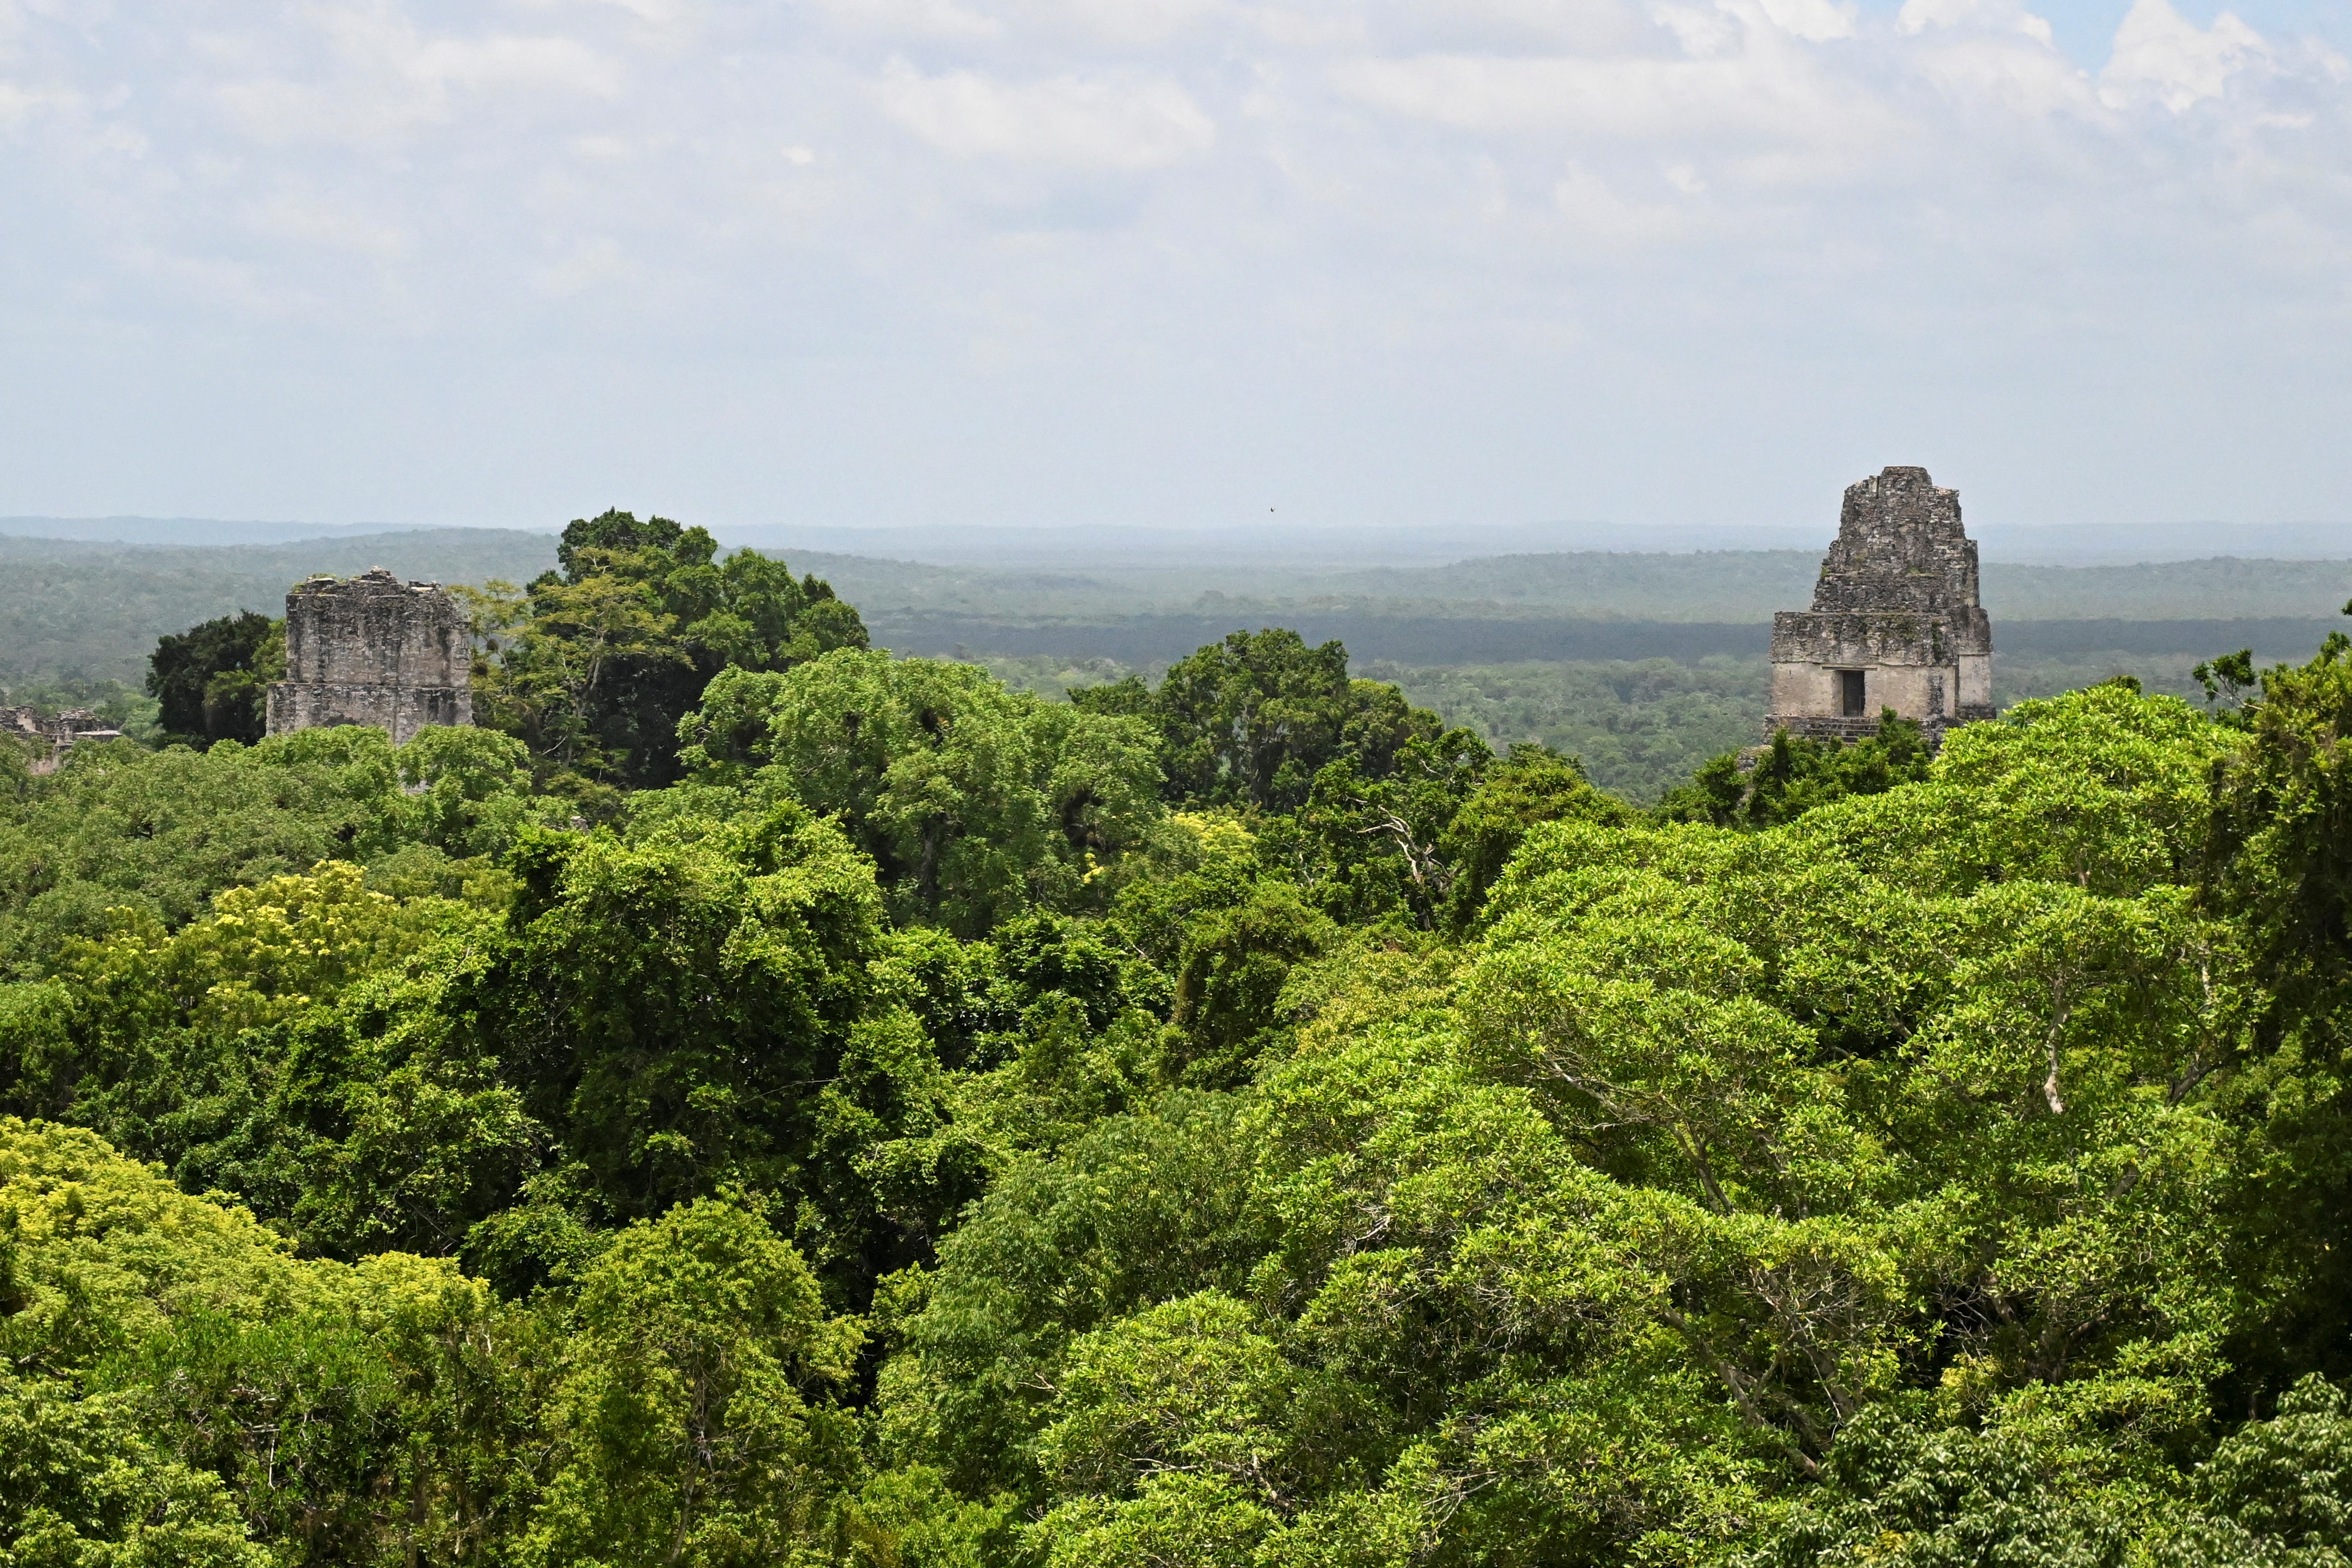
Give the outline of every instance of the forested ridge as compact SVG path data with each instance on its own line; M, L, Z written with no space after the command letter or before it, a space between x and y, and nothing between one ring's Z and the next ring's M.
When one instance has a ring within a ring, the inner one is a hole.
M1235 626L1288 626L1312 643L1343 641L1360 674L1389 681L1497 749L1533 741L1578 754L1596 784L1651 803L1709 756L1751 740L1766 709L1768 625L1773 611L1808 603L1820 562L1814 551L1573 552L1466 559L1444 567L1335 570L1336 558L1255 556L1207 535L1172 554L1170 539L1072 531L1049 542L994 539L1015 557L983 564L988 530L954 549L945 539L835 530L830 542L871 550L933 547L962 566L794 551L792 558L858 606L873 641L898 651L983 664L1008 682L1058 695L1070 672L1159 674ZM125 548L68 539L0 538L0 704L87 709L142 742L185 730L137 693L154 640L230 612L277 615L286 583L317 570L351 573L381 563L400 576L467 584L533 579L555 563L553 534L441 528L258 546ZM2352 584L2352 563L2218 558L2125 567L1985 565L1984 594L1997 630L1996 699L2006 705L2128 672L2150 689L2197 697L2189 668L2217 649L2249 646L2273 660L2305 657Z
M1286 631L1235 632L1168 670L1039 699L968 664L892 657L827 584L672 523L612 512L568 529L555 572L476 598L478 728L239 737L278 642L266 624L198 628L158 652L156 687L183 744L79 746L54 775L0 756L0 1564L853 1564L862 1568L1634 1563L2326 1566L2352 1552L2352 643L2336 634L2303 665L2214 660L2200 705L2116 682L2018 706L1928 751L1900 721L1844 749L1792 742L1710 762L1647 810L1593 787L1574 758L1531 745L1501 754Z

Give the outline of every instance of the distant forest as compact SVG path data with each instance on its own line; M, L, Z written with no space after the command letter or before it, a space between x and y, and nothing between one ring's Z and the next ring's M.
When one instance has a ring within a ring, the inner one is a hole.
M1706 757L1754 739L1768 685L1763 645L1771 611L1808 603L1817 555L1780 551L1507 556L1429 568L1330 569L1156 565L1058 572L939 566L837 554L793 555L860 608L874 642L899 653L980 662L1014 685L1058 695L1064 671L1153 674L1228 631L1278 625L1345 644L1358 665L1497 746L1537 741L1582 757L1596 783L1653 800ZM287 584L315 570L347 574L382 564L401 575L458 583L527 582L557 564L554 534L450 528L333 538L292 544L193 548L138 547L0 537L0 685L17 701L95 706L140 735L156 733L141 685L156 637L236 610L278 614ZM2219 559L2126 567L1985 566L1985 597L1995 618L1997 695L2006 703L2129 673L2152 690L2196 695L2189 672L2202 657L2241 647L2277 659L2316 643L2352 589L2352 562Z

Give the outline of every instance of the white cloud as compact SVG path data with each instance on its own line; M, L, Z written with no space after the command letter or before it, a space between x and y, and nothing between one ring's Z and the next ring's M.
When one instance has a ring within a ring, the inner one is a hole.
M1774 23L1795 37L1817 42L1853 37L1856 35L1854 5L1832 4L1832 0L1761 0L1763 9Z
M685 19L688 13L688 7L679 0L593 0L593 3L610 5L626 11L645 22L657 26L669 26Z
M2026 9L2018 0L1907 0L1898 16L1899 33L1915 39L1915 68L1951 102L2035 118L2059 111L2092 112L2096 108L2089 76L2057 50L2049 20Z
M542 294L559 298L566 298L609 286L628 285L645 277L645 267L626 253L619 241L606 235L581 239L558 259L531 267L530 275L534 287Z
M11 131L18 129L36 114L49 106L52 100L50 95L37 89L31 89L0 79L0 131Z
M324 248L382 262L396 262L414 251L414 235L408 228L366 208L315 193L283 192L251 204L247 210L247 221L252 231L269 238Z
M552 89L609 97L619 87L620 72L615 63L576 41L556 37L492 37L471 38L437 38L424 42L399 63L403 75L424 87L458 87L475 91Z
M442 419L451 387L590 345L616 367L565 387L736 380L718 411L646 396L569 460L599 476L614 451L682 486L738 471L743 493L807 494L776 429L830 431L793 452L838 502L957 516L1037 485L1088 517L1201 498L1211 470L1247 460L1376 507L1406 505L1424 444L1487 506L1521 517L1600 511L1699 449L1721 474L1841 443L1978 428L1990 453L2039 452L2061 486L2102 438L2184 481L2328 408L2352 340L2341 281L2352 249L2352 71L2254 0L2199 27L2161 0L2137 0L2104 62L2071 58L2032 0L503 0L469 7L415 0L184 0L147 6L0 3L0 209L42 241L10 253L0 305L15 382L68 379L120 341L159 345L125 375L161 386L231 341L266 387L339 354L334 383L379 390L369 422ZM488 472L564 476L502 403L447 436ZM236 444L180 446L166 418L84 464L89 475L244 461ZM74 444L18 438L1 389L0 506L39 511L22 476L66 470ZM438 461L321 475L362 516L400 512L397 487ZM2126 441L2161 389L2198 416ZM1111 449L1138 453L1129 483L1077 491ZM1004 490L940 477L1003 452ZM2340 465L2307 429L2285 468ZM92 393L87 439L100 452L111 404ZM45 371L20 344L64 343Z
M809 0L810 8L820 11L845 30L896 39L919 39L948 43L966 43L995 37L1003 31L1001 22L982 11L951 0Z
M1006 83L971 70L928 77L901 61L888 70L873 90L890 117L940 150L961 158L1000 157L1083 169L1140 171L1164 167L1206 152L1215 140L1216 126L1180 85L1169 80L1129 76Z
M1933 28L1958 28L1996 33L2018 33L2045 47L2053 47L2053 33L2048 19L2027 10L2020 0L1906 0L1898 14L1898 28L1905 36L1916 36Z
M1550 188L1550 205L1571 231L1588 240L1612 246L1649 246L1694 235L1706 226L1688 213L1687 203L1669 199L1647 202L1629 197L1591 170L1572 164ZM1665 183L1686 197L1702 193L1705 186L1686 165L1665 171Z
M1391 112L1468 131L1509 136L1559 133L1637 141L1765 138L1809 142L1853 141L1887 121L1886 110L1873 99L1843 91L1811 60L1763 41L1752 26L1741 30L1742 47L1722 48L1710 38L1696 39L1698 57L1664 58L1639 57L1515 59L1449 57L1350 62L1334 73L1341 91Z
M2164 0L2137 0L2116 34L2113 55L2099 78L2101 99L2114 108L2154 100L2178 114L2201 100L2220 97L2233 76L2253 66L2269 63L2272 53L2264 40L2230 11L2221 12L2210 28L2198 29Z
M1220 13L1219 0L1018 0L1008 11L1026 31L1087 38L1116 49L1154 48Z
M271 143L313 141L377 143L425 127L447 124L485 108L499 112L543 97L607 99L619 92L624 75L616 59L577 38L555 35L435 35L383 4L319 5L298 13L305 24L270 50L254 47L251 40L216 35L205 41L226 60L244 63L274 55L293 57L277 70L226 78L209 85L210 95L235 124L256 140Z

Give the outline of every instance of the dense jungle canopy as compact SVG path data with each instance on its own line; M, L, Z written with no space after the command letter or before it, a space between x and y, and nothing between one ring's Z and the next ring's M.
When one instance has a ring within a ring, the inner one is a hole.
M1593 788L1573 758L1529 746L1501 755L1286 631L1237 632L1168 672L1043 701L966 664L890 657L824 584L656 519L575 523L557 573L479 601L478 728L240 737L238 708L276 649L266 624L191 629L153 664L186 742L83 746L53 775L0 758L0 1564L842 1564L869 1568L1838 1563L2325 1568L2352 1552L2352 644L2336 635L2301 666L2217 661L2204 707L2117 682L2020 706L1928 752L1904 724L1843 750L1795 742L1712 763L1648 811Z

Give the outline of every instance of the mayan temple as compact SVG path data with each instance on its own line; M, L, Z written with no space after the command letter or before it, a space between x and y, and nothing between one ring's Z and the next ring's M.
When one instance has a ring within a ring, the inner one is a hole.
M471 724L471 633L463 606L436 582L403 582L383 568L349 580L319 575L298 584L288 593L286 624L288 679L268 688L268 734L274 736L306 728L340 725L371 726L387 730L395 744L405 744L422 727Z
M1838 537L1824 558L1811 611L1776 613L1771 642L1772 711L1766 728L1822 738L1853 738L1874 732L1883 709L1920 722L1932 744L1957 725L1992 716L1990 621L1979 602L1978 546L1964 532L1957 491L1937 487L1924 467L1891 466L1846 488Z

